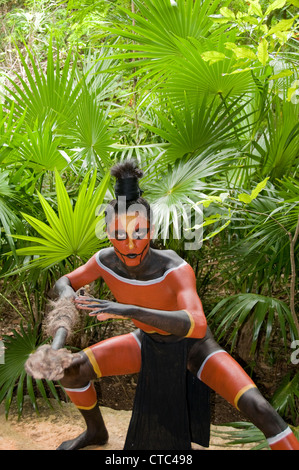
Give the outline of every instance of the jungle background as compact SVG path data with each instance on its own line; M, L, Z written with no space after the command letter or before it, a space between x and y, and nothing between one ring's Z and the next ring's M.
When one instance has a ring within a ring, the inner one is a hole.
M25 396L34 412L38 412L38 399L51 406L51 398L59 402L67 399L58 384L30 378L23 369L26 359L39 345L52 340L45 336L43 324L55 280L82 264L94 253L109 243L102 235L103 205L113 197L113 184L108 171L115 162L134 157L144 170L142 188L154 211L157 229L155 247L175 249L192 266L196 274L198 292L215 338L242 364L266 397L297 433L299 424L298 319L299 152L298 1L140 0L58 1L40 0L18 1L0 0L0 175L1 273L0 312L0 399L8 419L12 403L22 417ZM75 351L107 337L131 330L131 324L124 321L98 321L83 316L75 338L68 347ZM137 377L124 377L101 382L98 387L102 402L116 408L130 409ZM236 439L252 442L262 449L266 444L254 427L244 421L236 425ZM202 245L189 251L185 246L197 229L202 235ZM222 422L242 419L222 403ZM104 298L111 295L101 282L91 286L94 295Z

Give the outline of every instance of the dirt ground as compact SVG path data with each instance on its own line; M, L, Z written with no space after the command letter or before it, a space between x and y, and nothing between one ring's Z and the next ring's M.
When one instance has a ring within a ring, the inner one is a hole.
M39 415L34 413L30 404L25 400L24 412L22 418L18 420L17 413L13 406L7 421L5 417L3 405L0 405L0 450L55 450L61 442L72 438L78 435L85 429L83 420L80 414L71 403L64 403L60 406L55 400L52 400L53 410L39 400ZM131 414L131 410L116 410L106 407L102 407L102 413L109 432L109 442L103 446L91 446L84 449L87 450L97 450L101 451L122 450L124 443ZM246 450L251 448L251 445L228 447L224 446L226 442L213 434L219 427L212 425L211 430L211 440L210 447L207 449L197 445L193 445L193 450ZM220 430L225 430L222 426Z

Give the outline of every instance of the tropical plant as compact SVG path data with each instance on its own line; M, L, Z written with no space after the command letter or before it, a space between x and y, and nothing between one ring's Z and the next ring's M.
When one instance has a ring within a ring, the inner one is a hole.
M235 347L238 335L242 327L250 318L253 326L251 348L250 353L254 356L263 329L265 339L263 349L264 353L268 353L269 342L274 330L277 337L280 337L287 352L289 345L289 333L292 341L298 337L297 330L289 308L285 303L277 299L252 293L241 293L221 300L209 314L208 319L211 323L214 332L219 342L226 336L226 340L230 346L231 350ZM276 327L278 323L278 327L276 331Z
M293 375L290 372L286 374L276 390L271 400L271 403L281 416L287 416L291 418L293 422L298 424L298 415L299 383L299 374L298 372Z
M144 2L135 0L134 4L139 13L134 12L119 5L117 11L122 13L121 21L113 27L107 27L107 32L130 40L129 44L116 44L117 48L132 51L122 55L122 59L135 59L125 63L124 67L137 68L142 71L148 71L150 80L156 74L160 77L167 77L169 68L181 54L177 38L185 39L189 38L202 39L210 36L218 38L224 30L220 26L219 30L210 31L212 22L210 17L220 5L219 0L201 2L192 0L180 1L174 7L169 0L148 0Z
M265 448L269 449L269 447L265 437L260 430L250 423L246 422L229 422L231 423L226 423L220 426L216 429L212 431L212 435L223 440L223 446L227 447L228 449L237 445L242 445L247 444L252 446L250 450L260 450ZM221 428L221 426L225 427L224 431ZM231 429L227 429L228 426Z
M151 203L156 229L156 236L160 236L164 242L168 239L173 237L177 239L182 238L190 238L183 228L190 229L195 220L191 217L191 209L194 208L194 215L198 214L201 221L202 211L195 204L196 200L205 196L206 192L220 192L225 190L218 185L217 187L212 183L205 182L209 177L223 171L227 162L232 160L232 156L230 152L225 150L215 155L204 152L200 153L194 158L186 161L186 159L180 159L163 171L161 171L161 167L158 163L156 169L152 168L150 177L147 183L146 196Z
M227 97L223 97L223 100L217 105L213 99L208 105L207 100L207 94L197 98L195 101L189 102L187 96L184 108L175 107L170 100L166 100L164 106L161 106L164 112L160 112L157 108L156 112L160 126L154 126L143 122L143 125L157 135L160 135L168 145L166 152L160 160L160 163L172 163L176 160L183 157L196 158L201 153L207 150L209 154L215 154L226 148L232 148L239 145L238 138L240 138L248 128L248 124L242 125L245 119L241 112L245 104L237 106L238 99L226 104Z
M221 424L217 429L212 431L212 434L216 437L221 439L224 441L223 446L227 447L228 449L237 445L241 445L245 444L252 445L251 450L255 450L270 449L270 448L266 439L262 432L252 424L247 422L234 422L230 423ZM299 434L298 428L291 426L291 428L297 438L298 438ZM225 427L226 429L222 430L221 426ZM231 429L227 429L227 426Z
M97 237L96 228L103 216L103 203L110 177L109 172L95 190L97 178L96 171L91 177L88 173L82 182L75 205L73 206L62 180L57 170L55 172L57 207L57 214L48 201L38 192L38 196L47 220L47 224L27 214L23 214L24 218L40 236L18 235L13 237L30 242L29 246L17 249L17 256L33 256L31 262L25 264L21 270L43 268L48 268L54 265L58 265L65 260L69 268L73 268L96 252L104 242ZM102 209L101 214L96 213L100 207Z
M298 249L295 245L299 230L299 221L298 204L292 196L291 192L283 192L270 188L266 197L259 194L266 186L268 177L263 182L259 183L251 193L240 193L237 198L231 198L227 193L223 199L218 196L212 196L199 202L209 209L214 203L220 208L226 208L229 212L225 215L215 211L203 220L217 225L228 217L228 222L234 225L231 229L235 232L241 229L246 233L246 237L241 236L239 241L233 244L228 253L228 257L231 267L231 278L239 278L239 285L243 285L243 292L223 299L216 305L208 317L215 328L215 333L219 339L226 337L233 348L236 343L241 326L250 318L253 326L253 334L251 351L254 355L262 330L265 335L264 350L267 351L269 340L276 321L279 323L279 329L284 345L287 346L289 339L287 331L288 329L292 339L297 338L299 333L298 320L295 309L295 287L297 282L295 260ZM290 285L288 303L272 297L274 282L276 286L285 284ZM213 237L227 226L227 221L225 225L212 232ZM286 183L286 187L294 190L293 184ZM206 235L207 240L212 235ZM234 226L236 219L238 226Z
M76 100L81 90L82 84L77 78L77 72L78 54L77 56L71 48L62 64L59 49L56 54L56 61L52 41L50 41L47 57L46 70L44 70L42 64L37 64L36 59L30 50L26 48L28 59L18 48L19 56L25 75L25 79L21 74L16 73L17 80L7 76L11 86L5 86L7 93L4 100L9 103L14 103L15 111L16 116L21 116L27 109L25 121L31 127L37 120L40 124L49 114L53 118L56 125L61 117L65 119L71 116L72 112L72 105Z
M42 177L45 171L57 169L61 170L73 162L79 162L80 166L85 165L96 164L103 176L106 172L113 140L112 136L107 127L107 111L103 103L114 91L118 81L114 78L107 78L103 80L105 68L96 66L98 58L92 59L88 54L86 63L81 67L81 57L71 48L62 63L59 48L55 49L50 39L47 55L46 68L44 63L39 64L37 59L27 47L25 56L18 48L20 62L23 68L23 74L17 73L15 79L7 75L10 85L5 85L6 93L4 97L6 105L10 109L13 119L19 121L18 131L23 132L23 140L20 145L20 149L15 146L6 159L6 163L14 163L15 167L21 166L25 172L29 168ZM100 87L98 76L101 70L103 74ZM87 78L92 71L93 77ZM76 167L72 166L73 172Z
M113 162L134 156L145 170L144 188L156 214L157 241L173 248L195 265L195 273L201 273L204 293L213 291L211 310L215 330L233 346L238 338L238 327L246 321L253 321L253 352L257 352L262 334L269 349L276 325L283 343L295 336L298 240L298 124L297 83L298 47L296 36L298 0L259 1L181 0L116 0L79 3L74 0L53 5L46 0L26 3L19 28L29 40L26 48L18 40L18 55L7 54L9 64L16 62L17 75L5 74L3 107L0 116L0 165L3 172L3 201L16 217L24 215L25 225L19 231L12 219L6 219L5 234L16 233L21 237L5 237L10 241L4 271L19 272L13 282L25 282L44 292L51 283L48 279L74 268L102 244L90 237L96 226L92 196L101 194L95 188L95 166L103 185L107 187L105 176ZM182 226L191 228L199 224L203 242L201 250L186 250L184 243L192 231L181 231ZM42 8L41 27L34 38L29 27L27 10L37 11ZM224 299L223 291L214 293L215 277L224 281L227 293ZM16 242L23 265L16 265L11 256ZM289 375L283 388L285 397L289 385L293 391L296 381ZM44 24L46 18L61 18L52 28ZM285 401L287 410L294 409L293 394ZM261 180L268 184L262 195L258 189ZM90 241L84 252L84 236ZM53 190L54 173L56 178L56 194ZM86 214L92 229L88 232Z
M31 325L27 324L26 330L21 322L20 331L12 330L12 336L4 336L3 341L5 349L5 359L4 364L0 364L0 403L4 402L6 418L7 417L11 406L13 397L16 397L16 403L19 418L22 414L25 390L34 409L38 414L37 395L41 396L46 403L51 407L50 396L54 397L59 402L61 402L53 381L34 380L31 376L27 374L24 368L25 363L30 354L34 352L37 346L41 344L40 339L40 324Z

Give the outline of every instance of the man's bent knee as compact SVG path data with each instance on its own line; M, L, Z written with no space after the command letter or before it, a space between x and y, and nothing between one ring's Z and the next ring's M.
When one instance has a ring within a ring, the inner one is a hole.
M78 388L83 386L87 384L91 380L95 379L96 375L92 366L87 356L84 351L77 354L71 366L65 370L64 376L60 381L63 387L72 388Z

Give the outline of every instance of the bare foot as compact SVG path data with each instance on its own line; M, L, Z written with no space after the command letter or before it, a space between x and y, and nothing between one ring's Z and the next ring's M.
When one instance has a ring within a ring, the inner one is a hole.
M92 445L103 445L107 443L109 435L107 431L103 432L92 432L87 430L78 436L78 437L71 440L65 441L56 449L59 450L78 450L85 447Z

